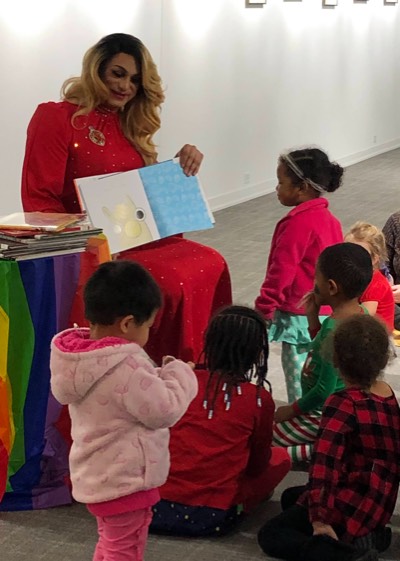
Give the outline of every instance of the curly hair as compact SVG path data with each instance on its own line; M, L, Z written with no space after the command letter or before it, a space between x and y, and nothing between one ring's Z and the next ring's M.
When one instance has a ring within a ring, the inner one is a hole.
M78 109L72 117L72 125L78 116L87 114L107 100L108 94L108 89L102 80L102 76L107 65L114 56L120 53L124 53L132 56L137 64L141 78L141 84L135 97L125 106L124 111L119 114L122 130L126 138L142 155L147 165L157 162L157 154L156 147L152 139L154 135L160 127L160 107L164 100L164 94L157 68L149 52L142 42L137 38L128 34L116 33L104 37L86 52L83 59L81 76L68 79L64 82L61 91L62 98L77 105Z
M241 391L239 384L255 379L258 388L257 393L257 403L260 404L260 390L265 382L270 386L266 379L268 368L267 364L269 352L268 336L265 319L256 311L248 307L234 305L223 309L212 319L206 331L203 353L204 361L203 365L210 373L203 405L209 411L209 418L212 417L217 395L221 388L225 393L226 408L229 409L231 401L233 388L236 388L239 395ZM211 401L210 396L212 387L214 391Z
M385 264L387 260L387 254L385 237L382 231L376 226L366 222L358 221L352 225L350 229L345 236L346 241L363 242L369 246L372 257L378 258L380 267Z
M356 314L340 322L335 330L333 339L334 359L336 365L346 381L363 389L369 389L378 378L380 374L387 364L390 353L390 347L388 334L386 326L378 319L368 315Z

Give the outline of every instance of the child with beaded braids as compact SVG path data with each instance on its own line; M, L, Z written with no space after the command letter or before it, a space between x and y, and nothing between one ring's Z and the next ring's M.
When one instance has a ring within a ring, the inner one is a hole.
M340 222L330 211L326 194L337 190L341 185L343 169L339 164L330 161L324 152L316 148L307 148L289 152L279 157L277 171L278 184L276 188L278 200L284 206L294 208L277 223L272 239L265 278L260 289L260 293L255 303L256 308L272 323L269 333L270 341L282 342L282 366L285 377L289 403L301 397L301 371L307 355L306 347L310 342L307 320L304 307L298 305L304 294L311 290L313 286L316 263L321 252L327 247L344 241ZM320 311L322 318L330 314L330 308L325 306Z
M171 430L170 446L171 466L168 480L160 489L161 501L155 505L151 530L169 534L193 536L222 535L231 529L240 518L243 511L247 512L270 496L276 486L285 476L290 468L290 457L284 448L271 448L274 405L271 395L265 388L269 348L265 319L257 312L244 306L231 306L219 312L211 321L206 332L203 355L205 364L197 366L195 372L199 386L198 394L183 417Z

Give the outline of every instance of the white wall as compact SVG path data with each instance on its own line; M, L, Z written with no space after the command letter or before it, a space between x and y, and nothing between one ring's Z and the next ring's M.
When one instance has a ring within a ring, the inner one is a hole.
M318 144L346 165L400 145L400 78L399 67L400 27L400 4L385 7L382 0L355 3L351 0L339 0L338 7L322 9L320 0L287 1L268 0L264 8L245 8L243 0L98 0L23 0L0 10L2 95L0 106L2 129L0 138L1 194L0 214L20 209L19 187L26 129L30 116L39 102L57 98L63 79L79 73L83 52L103 35L117 31L129 32L140 37L149 48L158 64L168 94L162 113L162 129L157 138L162 158L170 157L185 142L195 143L207 155L200 176L213 208L221 208L264 193L273 188L277 155L284 149L307 144Z

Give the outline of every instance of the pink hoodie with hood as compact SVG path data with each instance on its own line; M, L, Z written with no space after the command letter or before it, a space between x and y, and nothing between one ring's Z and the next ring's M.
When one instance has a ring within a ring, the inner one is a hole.
M185 412L197 392L197 380L191 368L177 359L161 368L154 367L139 345L114 337L108 337L97 340L90 339L89 329L69 329L54 336L51 346L51 385L54 396L62 404L68 404L71 418L73 442L70 455L70 467L74 499L84 503L94 503L112 500L139 491L156 488L165 482L169 469L169 427L175 424Z

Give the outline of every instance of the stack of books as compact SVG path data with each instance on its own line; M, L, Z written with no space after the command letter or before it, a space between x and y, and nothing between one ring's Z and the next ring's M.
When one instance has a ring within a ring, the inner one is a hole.
M81 214L71 214L30 212L32 213L17 213L0 217L0 259L20 260L80 252L85 250L88 238L102 234L102 229L92 227L86 216Z

